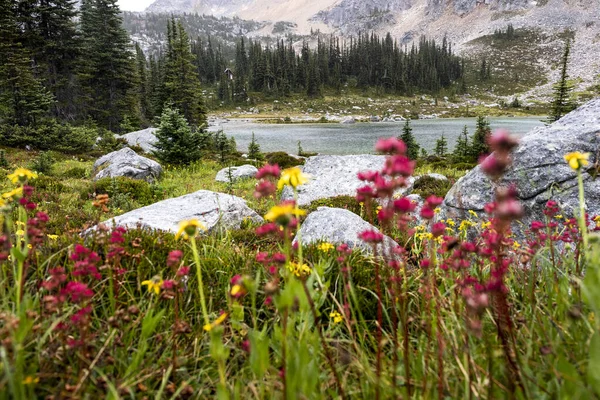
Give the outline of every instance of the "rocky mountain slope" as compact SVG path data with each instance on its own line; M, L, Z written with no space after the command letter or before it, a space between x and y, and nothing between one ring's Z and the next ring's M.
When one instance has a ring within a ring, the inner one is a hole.
M315 30L325 33L348 35L367 30L384 34L389 32L401 42L408 43L422 35L439 39L445 36L454 44L454 49L465 55L477 56L483 51L476 39L504 28L510 23L517 29L537 30L548 37L541 45L550 50L548 56L539 58L536 62L541 74L548 75L548 81L553 82L556 71L557 56L560 52L565 31L570 31L569 35L574 37L571 75L578 80L579 88L585 88L597 82L600 69L600 0L156 0L146 11L175 13L190 12L220 16L232 16L265 22L256 35L273 34L276 21L290 21L293 33L303 35ZM287 28L283 33L291 33Z

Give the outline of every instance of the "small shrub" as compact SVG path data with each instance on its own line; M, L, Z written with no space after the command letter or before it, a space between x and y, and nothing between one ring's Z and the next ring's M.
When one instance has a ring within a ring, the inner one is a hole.
M62 172L61 177L66 178L80 179L84 179L88 178L90 174L89 170L83 167L74 167L67 170L63 173Z
M4 150L0 150L0 168L6 168L6 169L10 167L10 164L6 157L6 154Z
M108 194L110 199L120 198L123 203L122 195L127 195L130 199L134 200L142 205L147 205L154 202L154 193L149 183L142 180L136 180L125 177L119 177L115 178L103 178L95 182L94 188L91 190L98 194Z
M266 161L270 164L278 164L280 168L284 169L303 164L303 161L295 158L284 152L275 152L271 153L267 153L265 157Z
M65 192L67 188L59 179L51 176L45 175L40 175L35 181L35 187L37 191L42 192L47 192L51 193L58 194Z
M37 158L32 161L31 165L31 169L39 173L49 175L47 174L51 174L53 166L56 161L50 152L42 152Z
M417 194L424 198L433 195L443 198L453 185L449 180L445 180L437 179L433 177L425 175L425 176L420 177L415 181L412 192L413 194Z

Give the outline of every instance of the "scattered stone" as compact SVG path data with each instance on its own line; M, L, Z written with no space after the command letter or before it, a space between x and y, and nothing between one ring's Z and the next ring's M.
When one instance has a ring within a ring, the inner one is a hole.
M482 171L479 166L457 181L446 196L444 203L446 217L461 219L468 217L468 210L483 212L484 205L492 201L495 185L515 185L524 208L524 218L513 226L514 232L521 232L529 227L532 220L544 220L543 212L546 202L550 199L557 201L564 212L565 217L576 216L579 205L578 194L577 173L568 166L564 159L565 154L576 151L590 153L589 165L584 175L584 181L587 212L591 217L600 214L600 180L592 178L600 148L600 99L594 99L551 125L535 128L520 140L520 144L513 154L513 164L499 183L492 182Z
M298 187L298 205L308 205L313 201L326 198L331 198L339 196L356 196L356 189L366 184L357 178L357 174L362 171L373 170L381 170L385 161L385 156L375 155L349 155L345 156L333 155L320 155L309 157L301 168L303 172L311 177L308 183ZM290 200L294 198L292 189L286 186L282 193L282 200Z
M158 179L162 173L162 166L157 162L148 158L140 156L130 148L126 147L123 149L107 154L97 160L94 164L94 168L93 179L96 180L108 177L112 178L121 176L133 179L144 180L151 183Z
M245 200L232 195L204 190L201 190L190 194L158 202L154 204L134 210L104 222L107 226L121 226L131 229L139 227L154 230L176 233L179 227L179 222L196 218L211 232L218 229L231 230L240 228L242 221L249 219L254 222L260 223L264 220L254 211L248 207Z
M339 123L344 124L355 124L356 122L356 120L352 117L346 117Z
M257 168L252 165L241 165L243 166L232 167L228 167L220 170L217 174L215 179L216 181L229 183L231 177L231 182L243 179L254 178L254 177L258 171Z
M380 122L381 120L382 119L378 116L371 116L370 118L370 122Z
M148 128L143 130L132 132L122 135L114 135L118 138L122 138L126 140L129 146L138 146L142 148L146 153L150 153L155 150L154 145L158 140L155 135L157 128Z
M341 244L346 244L351 248L358 248L368 253L372 253L372 246L359 239L358 235L362 232L368 230L373 230L379 232L377 228L365 221L359 216L348 210L338 208L324 207L319 207L317 210L309 214L301 226L299 237L303 245L314 243L321 241L327 242L338 245ZM394 248L399 245L389 237L385 235L383 244L386 252L390 252ZM382 249L381 244L378 247L378 252L381 254Z

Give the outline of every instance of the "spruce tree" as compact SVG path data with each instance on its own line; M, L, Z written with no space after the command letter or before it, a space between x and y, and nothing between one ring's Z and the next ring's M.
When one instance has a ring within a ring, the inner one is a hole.
M116 0L83 0L81 8L81 27L84 43L84 55L80 72L80 78L84 86L84 96L89 114L102 126L113 131L119 131L122 120L126 117L138 119L138 98L136 94L137 78L135 67L135 56L131 48L129 36L122 26L122 20Z
M412 131L410 123L410 119L407 119L405 123L403 128L403 132L400 138L405 144L407 147L407 156L412 160L416 160L419 156L420 150L420 146L417 142Z
M445 157L447 155L448 149L448 144L446 139L444 135L442 134L440 138L436 141L434 152L437 156L441 157Z
M164 88L167 100L180 110L190 124L194 126L202 126L206 124L206 111L204 107L200 84L196 68L193 63L194 57L191 51L189 38L180 21L176 23L173 19L171 22L170 35L168 46L167 60L165 65Z
M489 122L486 118L482 116L478 116L476 124L476 129L472 139L472 143L470 148L471 158L473 161L477 161L481 156L489 153L490 151L488 144L488 139L491 134L491 130Z
M256 141L254 132L252 132L252 137L248 147L248 158L250 159L257 160L261 160L263 159L263 155L261 152L260 146L257 141Z
M21 35L17 20L15 2L8 0L0 0L0 59L0 122L22 125L35 125L42 117L46 115L52 102L52 98L35 75L31 53L23 44L24 39Z
M462 131L457 140L455 148L453 152L453 159L457 162L461 162L468 161L470 157L470 150L468 134L468 129L466 125L465 125Z
M158 159L164 162L172 164L188 164L201 158L204 139L202 132L191 127L184 116L177 109L168 104L164 109L161 115L158 129L156 132L157 141L154 153Z
M573 110L574 106L570 98L571 93L573 89L573 85L568 80L568 63L570 51L570 41L566 40L565 48L561 62L561 73L559 81L554 86L554 97L550 115L548 119L549 122L554 122L558 120L567 113Z
M138 79L138 87L137 91L139 99L140 109L141 116L148 121L152 119L153 115L151 111L149 92L150 92L149 87L150 83L148 79L148 72L147 61L143 51L137 42L135 45L136 55L136 64Z

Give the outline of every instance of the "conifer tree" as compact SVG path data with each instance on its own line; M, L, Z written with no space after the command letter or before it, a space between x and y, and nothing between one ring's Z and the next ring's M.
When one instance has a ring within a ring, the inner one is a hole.
M447 155L448 149L448 143L443 133L440 138L436 141L434 152L437 156L441 157L445 157Z
M453 159L457 162L463 162L469 160L470 156L470 150L468 134L468 129L466 125L465 125L462 131L457 140L455 148L453 152Z
M84 86L85 100L90 115L102 126L113 131L119 131L121 123L125 116L137 119L139 110L137 105L136 86L135 60L128 34L123 28L117 0L83 0L81 8L81 27L84 43L84 55L80 72L80 78Z
M410 119L407 119L405 123L403 128L403 132L400 138L405 144L407 147L407 156L412 160L416 160L419 156L420 150L420 146L417 142L412 131L410 123Z
M30 51L24 47L23 42L17 23L15 2L8 0L0 0L0 59L0 121L23 126L35 124L47 113L52 102L52 97L45 89L39 79L35 78L35 72L32 66L32 59Z
M261 160L263 159L263 155L261 152L260 146L257 141L256 141L254 132L252 132L252 137L248 147L248 158L250 159L257 160Z
M176 23L172 18L170 32L170 39L168 45L167 59L165 65L164 88L167 101L171 103L180 110L190 124L194 126L203 126L206 122L206 111L204 107L199 78L198 79L197 70L193 63L194 57L191 51L190 42L187 34L180 21Z
M568 80L568 63L570 51L570 41L566 40L565 48L561 62L561 73L559 81L554 86L554 98L552 104L551 113L548 119L549 122L554 122L558 120L567 113L574 109L574 105L570 99L570 95L573 89L573 85Z
M491 134L491 130L489 122L486 118L480 115L477 119L476 125L476 129L472 139L472 143L470 148L471 158L473 161L477 161L481 155L489 154L490 150L488 144L488 139Z
M154 154L163 162L174 164L188 164L201 158L204 139L201 131L191 128L185 117L181 114L177 108L167 105L162 112L158 129L156 132L157 141Z
M138 93L140 108L140 112L143 118L147 120L151 120L152 116L149 95L149 87L148 74L147 61L143 51L137 42L135 45L136 55L136 65L138 78Z

